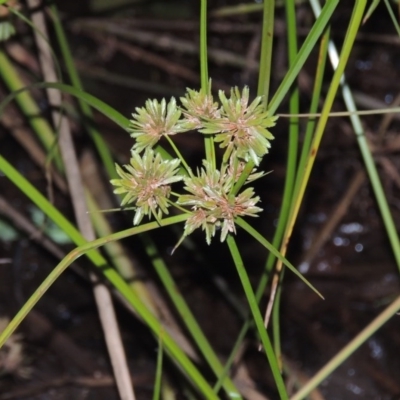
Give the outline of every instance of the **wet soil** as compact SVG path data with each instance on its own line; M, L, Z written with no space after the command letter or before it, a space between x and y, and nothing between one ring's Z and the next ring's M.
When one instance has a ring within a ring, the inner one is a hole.
M325 364L399 294L400 279L375 198L367 178L356 175L365 168L348 118L336 118L328 123L289 251L289 258L324 295L323 302L289 272L285 273L281 310L282 345L287 378L294 386L302 384ZM183 46L184 40L197 49L197 7L176 1L171 5L172 15L159 12L158 2L148 2L145 7L132 7L94 12L88 2L61 4L64 23L86 90L128 116L148 98L183 94L186 87L198 87L197 55ZM90 285L86 277L90 264L81 258L75 268L64 273L21 326L23 357L16 367L0 376L0 399L118 399ZM247 307L241 286L227 251L218 244L203 245L203 234L193 235L199 249L197 258L182 246L172 257L169 253L180 232L162 231L153 235L177 283L208 338L222 359L227 358L242 324L241 316L219 289L218 283L223 282L246 313ZM400 320L395 316L322 384L314 399L340 400L355 399L387 400L400 398ZM359 108L383 108L396 102L400 87L400 43L382 6L363 28L346 71L346 76L357 97ZM209 46L221 50L209 59L214 88L249 85L252 93L256 91L260 14L210 20ZM42 247L42 236L29 234L18 228L13 237L6 237L2 227L0 236L0 315L11 317L57 263L57 258ZM399 181L400 159L399 133L400 120L374 116L362 118L366 133L371 144L397 229L400 225ZM157 344L146 328L116 300L118 315L138 400L152 398ZM279 211L284 181L288 122L281 117L274 131L275 141L262 169L272 172L258 184L264 210L263 217L251 222L268 238L272 237ZM250 332L237 372L240 382L256 389L248 398L278 399L265 357L257 351L258 341ZM34 186L47 194L47 182L41 170L5 127L0 124L0 151ZM100 115L95 114L96 122L117 159L122 163L128 160L131 140L127 134ZM266 252L238 231L238 242L252 282L256 285L263 270ZM283 9L277 9L277 35L275 40L272 91L276 89L286 68L286 43ZM122 243L143 268L138 279L162 288L138 240L129 239ZM34 211L31 205L5 177L0 175L0 194L19 212L29 218ZM9 44L22 43L26 49L25 62L20 62L21 73L29 80L37 74L32 43L29 32L23 29L21 34ZM176 137L178 145L193 165L199 165L202 155L202 140L193 136ZM315 52L300 75L302 111L306 111L310 100L316 56ZM332 36L340 46L351 10L349 4L341 4L333 24ZM165 373L179 399L185 397L185 388L173 366L166 360ZM76 146L81 156L93 146L77 120L73 118ZM69 199L57 187L54 192L54 204L73 221L73 215ZM308 6L300 5L297 10L300 26L300 41L309 28L312 18ZM109 218L115 229L122 229L131 225L131 215L119 214ZM313 246L326 229L327 221L340 214L325 241L317 247ZM111 31L114 26L135 30L137 37L133 40ZM49 112L42 93L37 93L45 114ZM339 94L333 109L345 110ZM100 20L107 30L87 26ZM64 253L73 247L71 243L58 246ZM2 219L12 225L10 217L2 208ZM278 112L287 112L287 104L284 100ZM342 210L338 207L346 196L349 200ZM261 306L263 311L268 297L266 293ZM351 185L358 185L349 198ZM226 2L217 0L213 8Z

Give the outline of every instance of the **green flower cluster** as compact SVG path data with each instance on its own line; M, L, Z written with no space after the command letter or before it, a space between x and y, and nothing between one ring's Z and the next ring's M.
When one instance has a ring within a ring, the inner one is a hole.
M121 206L133 203L135 210L134 225L140 224L144 215L160 220L163 214L168 214L168 207L172 204L180 208L189 207L186 211L191 214L185 224L184 237L201 227L206 233L206 239L209 244L217 230L221 229L221 241L224 241L229 232L235 233L235 218L241 216L256 216L262 209L256 206L260 199L255 194L253 188L248 188L234 196L233 189L247 162L251 160L257 167L262 157L267 153L273 136L268 129L275 125L276 117L269 117L261 102L262 98L258 97L249 105L249 90L246 86L241 93L238 88L232 89L228 99L223 91L219 91L220 104L214 100L210 89L197 91L188 89L186 95L181 98L182 107L178 107L174 97L169 101L148 100L143 108L137 108L128 130L135 141L132 150L131 162L123 168L117 165L116 170L121 179L115 179L110 182L116 186L114 193L125 195L122 201ZM216 169L209 161L203 161L203 167L194 175L172 142L170 136L195 130L207 136L212 135L213 141L225 149L220 170ZM177 154L177 159L165 160L151 149L164 137L170 142ZM175 195L171 190L171 184L184 180L184 193ZM247 178L246 183L258 178L265 173L255 171ZM170 198L171 193L178 197L174 203ZM180 168L181 161L186 170L186 175Z
M178 159L168 160L163 160L160 154L156 154L150 149L147 148L142 158L136 151L132 151L132 157L129 165L125 165L125 171L118 165L116 165L116 170L121 179L112 179L110 183L117 187L113 192L117 194L125 194L120 206L124 206L128 204L135 203L136 209L133 224L139 225L144 215L153 216L157 219L161 219L163 213L168 215L168 200L171 190L170 185L175 182L182 180L182 176L178 175L178 169L180 162Z
M248 188L242 192L237 196L232 195L231 192L236 181L235 176L229 173L226 166L220 171L212 168L210 163L203 161L204 167L198 172L197 176L188 177L184 177L185 189L189 194L184 194L179 197L177 203L185 206L191 206L193 212L186 222L184 232L184 236L191 234L194 230L200 227L206 232L206 240L209 245L217 229L221 229L221 242L225 240L228 232L232 232L236 233L234 221L235 217L240 216L253 216L263 210L255 205L259 202L259 196L254 197L254 192L253 188Z
M241 94L238 88L232 89L230 98L228 99L223 91L219 91L219 96L222 106L220 113L220 118L210 119L205 120L203 124L204 128L199 131L206 134L215 134L215 142L220 143L220 148L226 148L224 155L225 162L232 156L249 161L250 159L258 166L261 158L267 153L270 146L270 141L275 137L267 130L275 125L276 117L269 117L261 104L262 96L257 97L249 106L249 90L246 86Z

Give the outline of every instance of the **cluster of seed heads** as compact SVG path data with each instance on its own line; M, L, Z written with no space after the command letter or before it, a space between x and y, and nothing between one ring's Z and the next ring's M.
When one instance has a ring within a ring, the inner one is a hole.
M210 89L197 91L188 88L186 95L180 99L182 105L178 107L175 97L168 101L146 100L145 107L137 108L132 117L128 130L135 141L131 153L130 164L123 166L115 165L120 178L110 181L115 187L114 193L123 194L122 206L133 205L135 212L133 223L138 226L145 215L152 217L159 221L171 205L190 213L185 225L184 237L201 227L205 232L208 245L219 228L222 242L229 232L235 233L235 218L241 216L256 216L262 209L256 205L260 200L251 187L236 194L234 188L246 164L250 161L258 168L261 159L268 151L273 136L268 129L275 125L276 117L270 117L262 106L262 97L258 97L249 104L249 91L246 86L241 93L238 88L232 89L228 98L223 91L219 91L219 102L214 100ZM196 131L209 137L223 149L223 154L220 169L216 168L210 160L203 160L203 165L194 172L186 163L173 143L171 137L178 134L184 134L190 131ZM178 158L170 159L164 158L152 148L163 138L167 139L176 151ZM179 181L183 181L183 193L173 193L171 185ZM265 174L254 169L244 184ZM170 196L176 197L174 202Z

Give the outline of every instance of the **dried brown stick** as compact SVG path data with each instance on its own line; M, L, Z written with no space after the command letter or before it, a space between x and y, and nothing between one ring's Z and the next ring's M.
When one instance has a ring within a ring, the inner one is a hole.
M63 259L66 253L44 235L42 230L33 225L31 221L16 209L4 198L0 194L0 214L2 214L12 221L13 225L17 227L24 232L58 259ZM164 328L170 333L185 352L195 361L199 361L198 355L191 344L182 332L167 308L165 302L155 286L150 282L146 282L145 284L157 306L157 313L163 322ZM95 198L103 200L101 206L103 209L112 208L112 204L106 193L108 193L99 176L99 166L94 164L94 157L92 156L89 162L85 162L81 169L86 178L85 181ZM36 163L40 166L45 164L46 155L44 151L33 138L29 130L25 128L24 139L23 144L27 152ZM8 108L8 112L3 115L6 119L6 123L2 122L10 129L11 134L16 136L14 131L19 125L19 116L17 111L13 109L11 113ZM61 176L56 171L54 176L59 176L54 181L62 191L68 191L67 185ZM87 279L87 275L75 262L71 267L75 272L84 279ZM115 292L116 298L130 311L137 316L131 306L127 303ZM87 160L87 152L83 152L83 159ZM11 262L11 260L5 260L4 262ZM133 257L128 257L131 262ZM10 121L10 125L6 124ZM92 184L96 182L95 186Z
M358 105L364 107L368 109L381 109L394 107L391 105L389 106L388 104L364 93L355 91L354 93L354 97L357 104ZM393 112L395 113L391 113L393 119L399 121L400 119L400 114Z
M395 184L399 189L400 187L400 175L398 169L394 163L388 158L390 157L379 157L378 156L377 161L383 168L387 174Z
M47 89L50 104L54 107L52 114L54 125L59 127L59 142L61 153L66 171L66 175L76 219L79 229L87 241L95 240L95 233L89 217L86 212L86 205L84 192L77 159L68 120L58 111L62 103L61 94L57 89ZM93 289L104 334L120 395L123 400L135 400L133 389L126 358L110 292L106 286L100 283L96 274L90 272L90 278L94 284ZM34 24L41 32L34 31L35 39L38 49L39 60L45 80L49 82L57 82L57 77L54 64L48 44L48 35L43 11L32 13L32 20ZM31 9L37 8L41 2L37 0L27 0Z
M199 361L198 355L190 342L183 333L173 314L168 307L168 305L155 284L150 280L143 282L134 279L136 275L141 275L142 268L136 258L127 252L119 242L112 242L104 246L110 258L114 260L122 276L135 291L140 292L142 300L150 310L153 313L159 318L163 326L171 335L183 350L194 360ZM88 190L88 206L96 205L96 210L103 209L105 210L113 207L113 203L110 197L110 191L107 190L99 173L100 169L97 164L94 156L90 151L86 151L82 154L81 163L81 170L85 185ZM97 231L103 236L110 234L106 221L103 215L99 215L97 220L92 219Z

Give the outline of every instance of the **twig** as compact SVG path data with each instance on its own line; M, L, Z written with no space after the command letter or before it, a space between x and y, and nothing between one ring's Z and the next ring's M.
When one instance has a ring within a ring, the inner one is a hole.
M55 108L52 113L54 125L60 128L59 144L65 168L75 214L79 228L85 238L90 241L95 239L95 234L89 218L86 212L86 205L80 173L71 135L68 120L57 111L61 105L61 92L48 88L47 92L51 106ZM96 274L91 273L90 278L94 285L93 289L111 361L113 367L120 396L124 400L131 400L135 399L126 359L110 293L104 284L100 284ZM35 38L39 51L39 59L45 80L49 82L57 81L55 70L49 47L44 38L35 31ZM33 23L47 39L48 37L43 12L37 12L32 15ZM39 0L28 0L29 8L34 9L39 6Z

